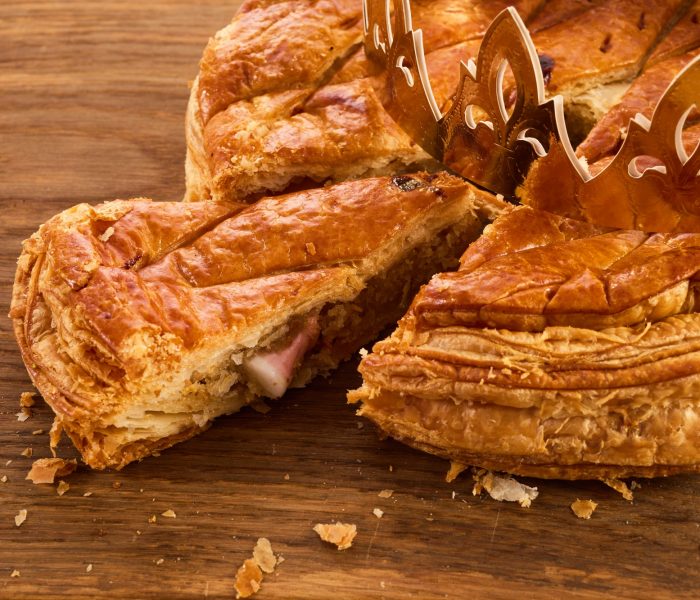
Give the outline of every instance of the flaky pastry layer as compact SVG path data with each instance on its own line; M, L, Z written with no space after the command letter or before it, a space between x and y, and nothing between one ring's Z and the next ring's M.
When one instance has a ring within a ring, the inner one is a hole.
M364 386L350 393L350 400L363 402L359 412L377 423L386 433L417 447L461 462L523 475L574 479L661 475L700 470L700 319L695 311L697 276L700 266L700 234L662 235L600 229L521 206L498 219L464 254L458 272L435 276L421 291L391 337L377 344L360 365Z
M337 32L337 21L351 22L362 5L359 0L333 3L333 10L315 10L329 3L300 0L262 4L247 1L229 26L216 34L208 46L190 96L186 118L187 154L186 164L187 200L247 198L250 202L263 193L317 186L322 183L436 167L432 159L401 130L383 108L386 92L385 78L366 59L358 37ZM459 61L474 57L489 22L509 3L444 0L412 3L414 23L423 29L428 68L438 104L445 105L459 82ZM282 7L296 23L292 28L265 26ZM541 0L515 2L524 19L540 6ZM242 27L252 27L252 33L238 37ZM274 60L260 60L261 55L274 55Z
M480 232L486 219L502 205L453 176L440 174L371 179L261 200L252 206L215 202L167 203L141 199L77 206L55 216L25 243L18 265L11 314L24 361L36 385L89 465L96 468L119 467L203 430L217 415L233 412L264 394L261 382L251 376L245 362L254 356L286 347L310 321L321 330L296 368L292 385L302 385L318 372L327 372L398 317L417 289L435 270L454 267L461 247Z

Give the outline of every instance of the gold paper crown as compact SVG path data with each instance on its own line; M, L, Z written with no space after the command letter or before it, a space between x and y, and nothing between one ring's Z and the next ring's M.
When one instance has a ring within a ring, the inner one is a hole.
M537 51L524 24L514 7L505 8L492 22L482 40L477 59L460 63L460 84L445 115L438 106L429 81L421 29L413 29L409 0L363 0L366 56L384 68L387 80L387 111L418 145L447 167L491 191L511 198L517 194L532 206L605 226L663 232L700 232L700 148L687 155L682 138L683 127L700 94L700 56L693 60L674 78L657 105L651 120L638 113L630 122L625 140L610 164L593 177L584 161L577 159L567 132L562 96L544 99L544 82ZM509 112L504 93L504 75L509 64L515 79L515 103Z

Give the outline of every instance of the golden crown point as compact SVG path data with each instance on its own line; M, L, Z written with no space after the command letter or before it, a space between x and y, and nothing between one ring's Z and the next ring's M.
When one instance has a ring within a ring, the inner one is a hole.
M482 40L476 60L460 63L461 75L459 85L444 115L436 102L429 79L421 30L413 28L410 0L363 0L365 53L385 71L387 91L386 110L419 146L447 167L484 188L540 209L605 226L656 232L700 232L700 148L688 154L682 140L683 127L691 110L700 103L700 55L680 71L665 91L649 121L639 113L630 121L622 146L606 167L593 176L585 161L576 157L565 123L563 98L558 95L545 100L543 75L536 48L523 21L512 6L502 11L491 23ZM507 101L503 82L509 65L514 78L515 98Z

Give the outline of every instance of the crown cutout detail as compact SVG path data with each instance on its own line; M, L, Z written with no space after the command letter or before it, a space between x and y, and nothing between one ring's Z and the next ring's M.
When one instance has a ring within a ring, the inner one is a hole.
M630 121L626 137L614 159L594 176L586 164L576 156L567 133L562 96L545 99L543 77L538 54L524 23L513 6L502 11L491 23L482 40L476 60L460 61L460 79L457 90L444 114L435 99L428 76L422 31L413 27L409 0L363 0L366 56L384 68L387 90L386 110L417 144L447 167L484 188L541 209L604 226L660 232L700 232L700 147L688 153L682 141L684 123L694 107L700 108L700 56L693 60L677 75L660 100L650 121L639 113ZM513 75L513 93L504 94L504 81L508 65Z

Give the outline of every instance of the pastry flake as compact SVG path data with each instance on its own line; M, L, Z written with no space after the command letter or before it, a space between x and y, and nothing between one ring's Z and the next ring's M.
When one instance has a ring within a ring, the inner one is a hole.
M571 504L571 510L578 518L587 520L590 519L598 504L591 500L584 500L578 499Z
M338 550L345 550L351 547L354 539L357 534L357 528L355 524L349 524L338 522L331 524L326 524L318 523L312 528L323 541L336 545Z
M28 511L25 509L20 509L14 519L16 527L20 527L26 520L28 515Z
M253 558L263 572L269 574L273 573L277 564L277 558L273 553L270 541L266 538L263 537L258 539L253 550Z
M25 479L30 480L35 484L53 484L57 477L65 477L74 472L77 468L77 461L74 459L50 458L42 458L34 461L30 470Z
M473 494L479 496L484 489L494 500L501 501L516 502L524 508L529 508L533 500L536 499L539 493L536 487L528 486L517 481L511 477L503 477L496 475L489 471L479 470L474 472L474 483Z
M264 573L270 574L274 572L276 565L283 560L282 557L276 557L273 552L270 542L267 538L259 538L253 550L253 557L245 560L241 567L237 571L234 587L237 593L237 598L247 598L255 594L261 588Z
M236 598L246 598L250 597L260 590L263 577L263 573L253 557L245 560L241 567L237 570L234 586L236 593Z

